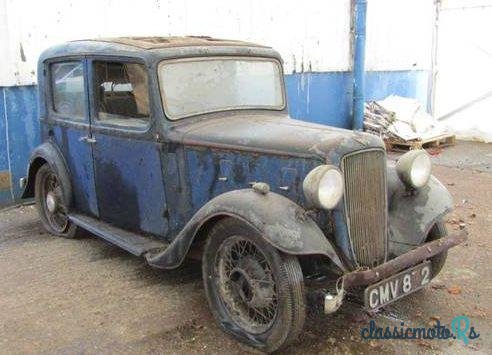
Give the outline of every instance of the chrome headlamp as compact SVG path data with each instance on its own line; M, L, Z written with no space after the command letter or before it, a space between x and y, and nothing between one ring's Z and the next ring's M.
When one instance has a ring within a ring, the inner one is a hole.
M326 165L320 165L309 172L305 178L303 184L304 193L308 203L318 208L327 209L332 209L337 205L343 195L344 187L342 174L336 166Z
M398 176L406 186L414 188L420 188L424 186L428 183L431 173L431 161L429 156L425 150L413 150L404 154L398 161L396 167Z

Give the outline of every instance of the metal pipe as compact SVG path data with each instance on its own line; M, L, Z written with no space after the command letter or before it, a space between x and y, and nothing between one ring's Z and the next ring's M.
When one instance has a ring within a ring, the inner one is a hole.
M354 0L353 13L353 24L354 28L353 33L353 102L352 113L353 117L352 128L355 130L363 130L364 112L365 68L365 53L366 31L366 20L367 0Z
M433 26L432 35L431 63L431 72L429 76L428 93L427 111L433 115L435 114L435 88L437 76L437 56L439 27L439 17L441 9L441 0L434 0L434 14L432 26Z

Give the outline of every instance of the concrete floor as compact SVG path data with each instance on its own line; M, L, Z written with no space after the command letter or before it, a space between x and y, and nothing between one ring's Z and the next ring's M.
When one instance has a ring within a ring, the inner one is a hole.
M78 240L59 239L44 232L33 206L5 209L0 215L0 353L55 353L60 354L91 353L255 353L255 351L229 338L218 329L207 307L202 285L199 265L190 263L177 271L165 272L150 268L143 261L90 235ZM340 352L345 353L492 353L492 280L490 236L492 232L492 216L490 212L492 197L492 144L462 143L434 155L434 173L449 189L455 198L455 211L447 218L449 230L459 228L459 223L465 223L470 232L469 242L451 250L444 270L430 286L388 307L376 315L369 316L356 304L347 301L336 315L325 316L311 308L302 339L285 352L291 354ZM361 338L360 331L373 318L379 326L400 326L401 321L412 327L429 326L438 319L447 326L456 315L467 315L480 336L467 346L455 340L388 341L366 341Z

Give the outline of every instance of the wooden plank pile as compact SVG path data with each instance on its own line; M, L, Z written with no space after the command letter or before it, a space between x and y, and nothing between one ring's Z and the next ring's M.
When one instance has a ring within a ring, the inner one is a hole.
M373 101L365 104L364 121L364 130L378 135L384 139L386 139L391 137L396 138L400 138L394 134L388 129L391 124L395 122L395 113L387 110L376 102L377 101Z
M449 133L443 125L426 112L416 100L395 96L390 96L379 102L373 101L365 104L364 130L379 136L385 141L388 149L397 150L422 149L432 147L440 147L454 144L455 140L455 136Z

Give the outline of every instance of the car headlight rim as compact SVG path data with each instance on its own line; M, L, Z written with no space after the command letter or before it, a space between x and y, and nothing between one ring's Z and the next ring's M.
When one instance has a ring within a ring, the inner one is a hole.
M344 191L343 177L340 171L337 167L330 165L320 165L309 172L303 183L303 188L305 196L309 204L315 207L327 210L330 210L336 207L341 199Z
M428 182L430 178L432 166L430 157L425 150L413 150L406 153L397 161L397 173L401 181L408 187L418 189L424 187Z

